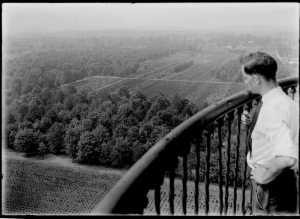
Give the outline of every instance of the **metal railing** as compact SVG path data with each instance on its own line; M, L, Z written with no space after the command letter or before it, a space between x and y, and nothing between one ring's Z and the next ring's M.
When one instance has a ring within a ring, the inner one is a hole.
M168 213L173 215L178 209L178 204L175 210L174 200L178 200L175 191L179 179L181 179L181 214L187 214L189 207L187 201L188 196L187 191L192 181L194 185L193 198L193 214L210 214L211 194L217 195L218 209L214 214L227 214L230 207L233 214L237 214L237 201L239 197L240 214L246 214L246 193L249 189L246 156L248 150L245 143L248 127L241 124L241 114L245 109L253 113L255 106L260 100L260 96L245 90L210 106L196 114L175 128L145 153L126 173L98 204L91 214L143 214L150 202L148 192L154 190L154 207L157 214L161 214L162 185L167 181L168 191L163 191L167 193ZM294 77L279 80L279 84L287 94L293 98L299 78ZM200 195L199 184L203 185L204 195ZM205 207L200 208L199 204L204 197ZM229 200L229 187L232 192L233 199ZM218 190L210 191L212 186Z

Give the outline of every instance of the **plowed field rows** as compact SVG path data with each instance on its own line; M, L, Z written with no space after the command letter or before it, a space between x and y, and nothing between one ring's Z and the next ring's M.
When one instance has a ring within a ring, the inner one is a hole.
M118 170L105 169L101 170L86 166L82 167L77 164L63 162L62 164L55 161L42 160L38 160L34 158L27 158L18 156L8 156L5 161L3 184L2 214L7 215L80 215L89 214L97 204L125 172ZM169 195L169 180L166 178L161 188L161 215L169 214L168 193ZM210 185L210 210L211 214L218 214L219 202L219 191L217 185ZM174 202L176 215L182 214L181 209L182 201L182 184L180 179L175 179L175 197ZM188 180L187 187L187 214L194 214L194 183ZM149 200L148 206L144 213L148 215L156 214L154 202L154 193L152 189L148 194ZM204 183L200 181L199 186L200 193L199 198L199 214L204 214L205 205L204 198ZM233 206L232 197L234 192L230 187L229 204L229 208L228 213L232 212ZM237 190L237 213L240 213L241 195L241 191Z

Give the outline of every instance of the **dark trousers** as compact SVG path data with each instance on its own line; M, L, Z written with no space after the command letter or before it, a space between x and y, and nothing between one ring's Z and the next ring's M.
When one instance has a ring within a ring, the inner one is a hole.
M297 214L298 206L298 195L297 176L294 170L286 169L274 180L268 184L262 185L258 184L252 179L252 211L254 215L290 215Z

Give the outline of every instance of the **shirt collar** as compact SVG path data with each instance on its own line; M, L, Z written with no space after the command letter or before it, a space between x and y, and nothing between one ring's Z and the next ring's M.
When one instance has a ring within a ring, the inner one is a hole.
M275 96L282 92L282 90L280 86L278 86L270 90L262 96L262 102L265 102L271 99Z

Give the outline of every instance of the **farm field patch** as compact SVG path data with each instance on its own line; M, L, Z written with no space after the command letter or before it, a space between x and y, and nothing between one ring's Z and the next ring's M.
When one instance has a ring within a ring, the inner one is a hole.
M21 159L14 156L6 159L6 167L4 173L3 196L4 194L3 214L11 215L12 214L22 215L57 214L88 214L102 198L112 187L122 175L120 172L116 171L114 173L98 170L79 167L75 165L60 165L56 162L49 162L34 160L34 158L25 158Z
M96 205L121 177L126 171L107 169L101 167L82 165L77 165L61 157L51 157L51 159L39 160L35 158L27 158L12 152L8 152L4 173L3 194L4 196L2 205L3 215L85 215L90 213ZM161 193L161 214L165 215L169 213L168 203L169 181L166 177L162 186ZM210 212L217 215L219 206L219 191L217 185L210 185ZM175 197L174 202L176 215L182 214L181 209L182 183L180 179L175 179ZM188 196L187 199L187 214L194 214L194 182L188 180L187 187ZM148 192L149 203L147 208L145 209L144 214L149 215L156 214L154 203L154 190ZM204 195L204 182L199 183L200 196L199 197L199 214L203 213L205 208ZM231 187L229 190L229 206L228 215L233 210L232 197L233 191ZM240 212L241 194L240 189L237 190L237 212ZM250 194L247 190L246 195Z

